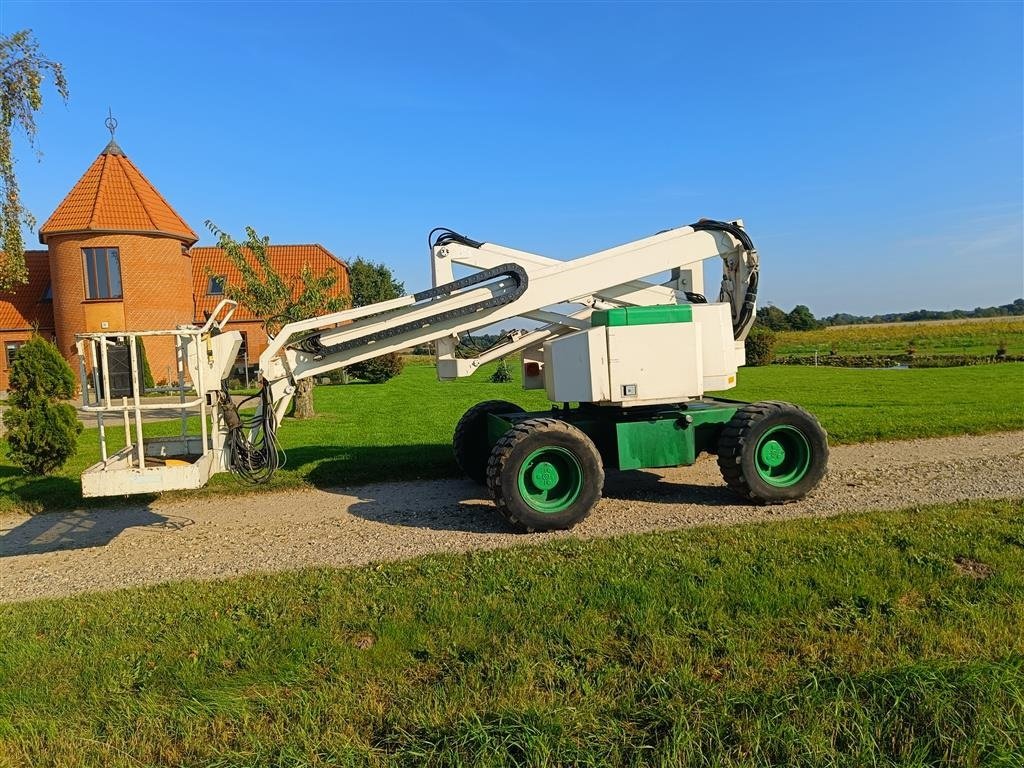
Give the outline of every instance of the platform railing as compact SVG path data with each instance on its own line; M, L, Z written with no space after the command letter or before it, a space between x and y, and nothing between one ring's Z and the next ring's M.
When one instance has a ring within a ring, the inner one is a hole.
M180 441L185 450L189 448L188 417L198 409L201 430L199 456L205 456L211 449L209 438L211 409L206 394L209 388L219 388L220 382L204 382L205 365L195 365L196 381L191 381L187 356L190 348L200 355L211 334L222 331L238 306L232 301L223 299L203 326L180 326L173 330L143 331L107 331L76 334L76 343L82 399L80 411L96 415L101 462L105 468L113 458L108 447L105 419L120 416L123 420L126 447L115 454L119 461L128 460L129 464L139 468L146 467L146 441L143 434L144 414L156 411L178 410L180 419ZM143 402L144 382L140 381L139 348L145 338L174 338L177 381L158 390L178 395L177 404ZM129 347L131 394L115 399L112 393L109 348L124 345Z

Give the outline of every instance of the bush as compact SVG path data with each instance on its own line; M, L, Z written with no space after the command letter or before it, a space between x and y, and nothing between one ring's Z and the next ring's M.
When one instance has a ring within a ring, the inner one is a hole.
M513 379L512 373L509 367L507 360L503 358L496 369L489 378L490 383L507 383L512 381Z
M346 369L349 376L374 384L384 383L400 373L404 365L403 359L399 353L390 353L350 366Z
M12 461L30 474L46 474L62 467L77 450L77 437L83 429L72 406L60 401L75 395L75 379L70 367L55 346L39 336L35 336L19 349L10 370L8 408L3 420L7 431L8 454Z
M755 326L750 331L745 341L746 365L754 367L770 365L774 359L774 351L778 337L775 332L766 328Z
M154 388L155 384L153 375L148 360L144 343L142 337L136 337L138 359L140 363L141 371L141 380L144 391Z

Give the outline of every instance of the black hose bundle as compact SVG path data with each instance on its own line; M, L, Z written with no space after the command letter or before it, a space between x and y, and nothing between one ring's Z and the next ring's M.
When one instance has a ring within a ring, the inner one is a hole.
M249 484L262 484L268 482L276 470L283 466L282 455L276 436L277 423L273 405L270 399L270 388L264 383L259 393L249 397L235 405L226 390L221 395L221 411L229 432L227 444L229 468ZM240 411L248 402L260 398L260 407L252 416L242 416Z
M428 234L428 248L432 254L432 250L435 246L444 245L454 242L466 245L474 248L478 248L483 244L446 227L438 227L431 230Z
M738 316L733 324L734 332L734 338L738 340L746 334L753 320L756 304L756 300L758 289L759 275L756 265L749 275L743 302ZM689 226L696 231L720 231L728 233L739 240L745 250L749 252L757 252L751 239L744 229L732 223L706 219L701 220ZM719 300L726 300L730 297L724 296Z

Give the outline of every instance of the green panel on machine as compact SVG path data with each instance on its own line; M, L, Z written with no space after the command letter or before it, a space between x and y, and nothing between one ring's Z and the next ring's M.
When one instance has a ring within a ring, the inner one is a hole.
M694 430L679 419L671 418L652 421L622 422L616 424L619 470L646 468L667 467L693 464L696 456L694 441Z
M606 310L598 310L592 313L591 322L593 326L625 326L692 322L692 305L683 305L665 305L634 307L623 307Z
M619 470L691 465L700 452L713 452L722 426L729 421L736 412L738 404L727 401L706 401L691 404L671 415L643 421L623 421L615 424Z

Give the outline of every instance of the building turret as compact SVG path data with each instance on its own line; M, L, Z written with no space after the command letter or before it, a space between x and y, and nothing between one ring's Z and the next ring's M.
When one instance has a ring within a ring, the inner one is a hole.
M170 328L193 321L192 269L188 249L198 237L113 140L114 122L110 122L112 139L39 230L39 240L49 248L54 316L58 346L69 359L74 359L74 337L77 332ZM154 378L158 381L175 377L176 365L173 344L167 339L152 339L145 347Z

